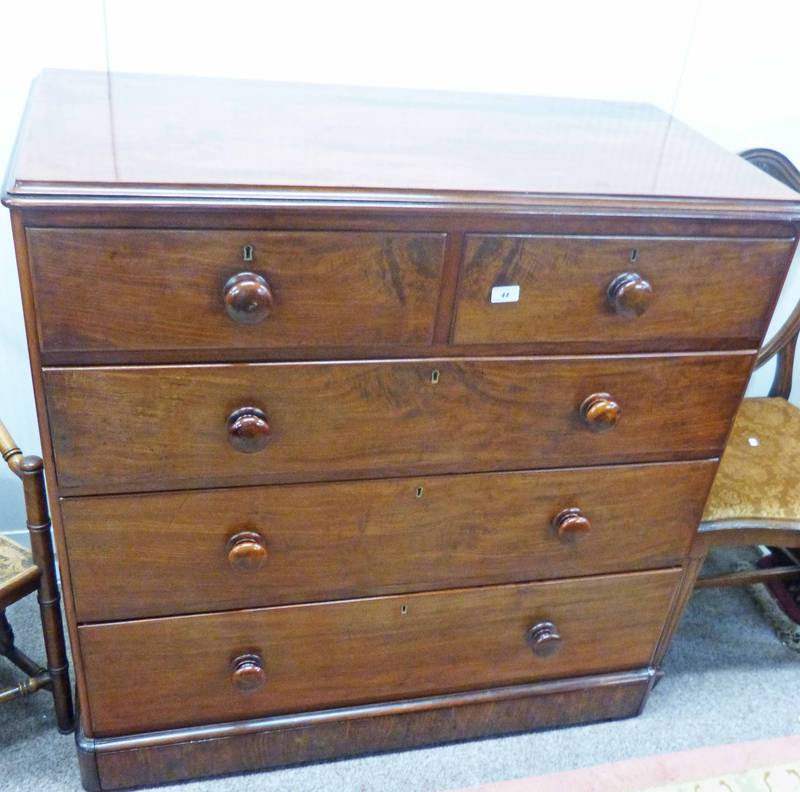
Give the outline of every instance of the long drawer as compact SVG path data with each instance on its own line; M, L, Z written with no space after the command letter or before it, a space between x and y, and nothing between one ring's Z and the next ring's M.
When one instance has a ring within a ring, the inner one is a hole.
M466 589L212 614L84 626L78 632L91 697L91 719L98 736L311 710L639 667L649 663L680 574L678 569L575 580Z
M234 348L261 352L321 345L326 347L430 343L438 297L445 235L397 233L206 231L93 229L31 229L27 233L42 352L176 350Z
M44 372L46 398L61 495L287 482L538 468L712 457L720 453L753 360L752 354L573 358L451 359L420 361L301 364L274 364L72 369L49 369Z
M795 240L779 239L696 239L492 235L468 235L452 339L457 344L529 343L581 345L586 352L752 348L761 343Z
M112 620L554 578L679 565L698 523L717 462L692 462L535 472L481 474L152 494L136 496L98 496L63 499L62 510L77 616L80 621Z

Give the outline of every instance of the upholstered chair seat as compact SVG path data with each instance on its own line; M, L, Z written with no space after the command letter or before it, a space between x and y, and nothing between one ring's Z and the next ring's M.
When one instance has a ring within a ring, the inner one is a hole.
M783 397L768 398L751 398L743 401L737 416L703 515L703 521L767 519L780 520L800 520L800 410Z

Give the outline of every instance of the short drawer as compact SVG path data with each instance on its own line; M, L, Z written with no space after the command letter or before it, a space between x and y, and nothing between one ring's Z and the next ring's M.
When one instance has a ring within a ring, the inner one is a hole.
M571 351L653 351L758 348L791 258L793 240L642 238L469 235L465 247L452 340L456 344L534 343L543 347L564 345Z
M316 346L326 347L429 343L433 332L445 235L400 233L199 231L162 230L30 229L28 241L41 347L44 355L79 351L130 352L150 350L239 349L266 352Z
M135 496L99 496L63 499L62 510L77 618L85 622L145 617L554 578L680 565L697 524L717 465L712 461L694 462L549 471L463 475L154 494Z
M467 589L254 610L84 626L78 629L94 729L100 736L319 709L648 666L680 574L677 569L587 579Z
M655 357L454 359L424 361L66 369L46 369L43 376L60 492L65 495L449 473L708 458L720 453L754 358L744 353Z

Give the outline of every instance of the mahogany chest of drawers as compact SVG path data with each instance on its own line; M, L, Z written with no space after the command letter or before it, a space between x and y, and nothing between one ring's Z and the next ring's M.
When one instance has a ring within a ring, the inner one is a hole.
M35 83L4 196L11 212L80 706L79 754L86 788L110 789L637 714L646 699L688 594L682 570L724 444L795 247L800 210L791 191L653 108L639 105L50 71Z

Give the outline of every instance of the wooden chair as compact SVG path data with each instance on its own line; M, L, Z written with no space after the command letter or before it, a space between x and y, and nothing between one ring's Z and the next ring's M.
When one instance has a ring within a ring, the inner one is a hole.
M0 654L8 659L28 676L17 685L0 689L0 703L27 696L39 690L48 689L53 695L58 730L64 733L70 733L75 725L60 605L60 595L56 575L50 529L51 525L46 496L42 460L35 456L23 456L0 420L0 452L11 470L22 479L32 552L0 535ZM5 614L7 606L37 591L47 660L47 669L41 667L15 646L13 632Z
M800 577L799 557L790 549L800 547L800 410L788 402L792 384L793 365L800 327L800 301L788 319L758 354L756 369L776 356L777 362L775 377L767 397L745 399L738 413L709 498L692 552L693 575L697 575L710 549L717 546L734 545L765 545L777 548L788 563L771 569L737 572L696 579L695 587L741 585ZM784 155L768 149L753 149L742 153L743 157L800 193L800 173Z

